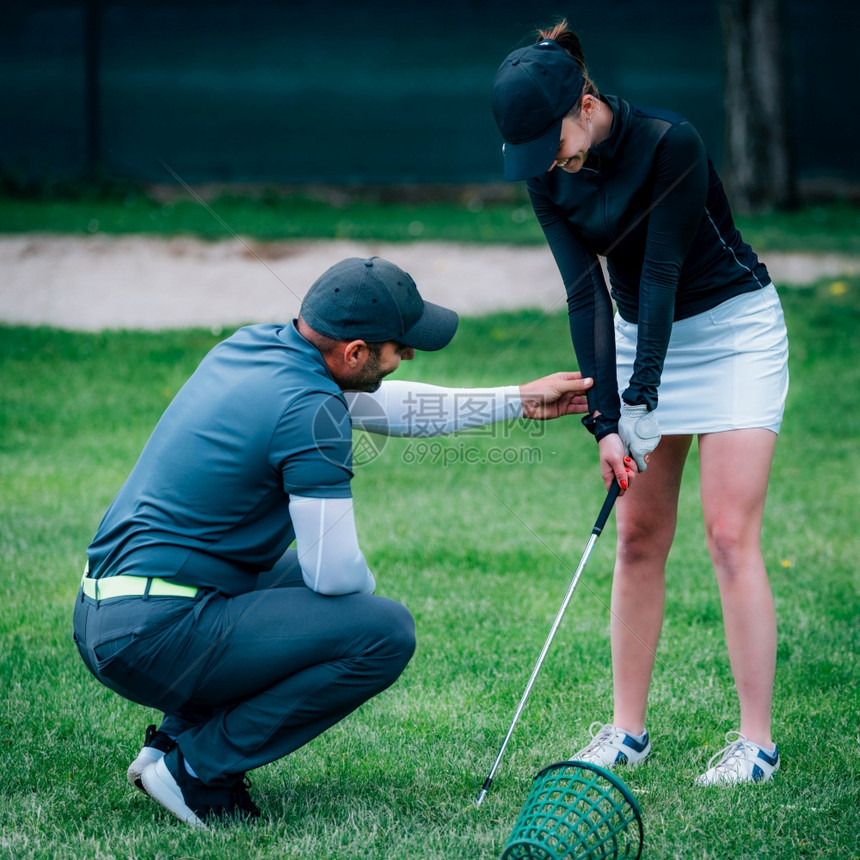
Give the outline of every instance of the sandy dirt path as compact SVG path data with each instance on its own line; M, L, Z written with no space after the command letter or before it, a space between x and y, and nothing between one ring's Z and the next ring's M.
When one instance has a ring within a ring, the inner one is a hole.
M408 244L360 243L342 241L257 243L251 240L208 242L186 237L165 239L140 236L104 236L82 237L25 234L0 236L0 322L44 325L92 331L110 328L227 327L250 322L278 321L295 317L304 292L326 268L345 257L378 255L395 262L412 275L426 299L450 306L466 316L513 308L564 309L564 295L561 280L548 249L542 246L522 248L425 242ZM803 285L822 277L836 277L860 271L860 259L832 255L771 254L762 255L777 285Z

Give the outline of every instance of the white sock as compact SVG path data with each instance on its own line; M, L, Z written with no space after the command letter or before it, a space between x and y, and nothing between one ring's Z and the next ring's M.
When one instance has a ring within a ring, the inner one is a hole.
M186 759L184 762L184 766L188 774L194 778L199 779L196 773Z

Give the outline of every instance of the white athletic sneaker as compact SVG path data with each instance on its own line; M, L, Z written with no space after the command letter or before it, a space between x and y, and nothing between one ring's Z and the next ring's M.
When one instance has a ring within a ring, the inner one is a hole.
M205 823L196 813L186 800L183 791L174 775L167 766L164 756L156 762L145 769L141 777L145 790L150 796L184 822L196 828L206 828ZM191 777L186 775L186 780L190 781Z
M174 747L176 743L170 736L163 732L157 731L155 725L150 725L146 728L144 745L135 759L130 765L127 771L128 781L137 788L145 792L141 779L141 775L144 769L149 765L156 762Z
M197 828L205 828L210 820L251 822L260 818L260 809L253 803L248 792L250 782L244 774L233 785L209 786L189 774L181 751L178 746L144 769L141 778L146 793L185 823Z
M736 731L726 733L725 739L729 744L713 756L708 763L708 769L694 781L698 786L720 785L724 786L750 782L759 782L769 780L780 766L778 749L774 746L774 752L771 754Z
M650 755L651 747L647 730L642 741L621 729L609 724L593 722L589 730L593 740L586 746L570 757L574 760L579 760L606 768L611 768L617 765L626 765L633 768L642 762Z

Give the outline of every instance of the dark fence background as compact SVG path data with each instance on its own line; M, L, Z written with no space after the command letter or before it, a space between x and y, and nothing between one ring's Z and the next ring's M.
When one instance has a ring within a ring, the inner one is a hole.
M508 51L533 40L533 29L565 15L582 36L593 76L601 89L639 103L675 109L694 121L718 165L722 153L723 115L721 37L715 0L601 0L589 3L500 0L413 3L408 0L283 0L279 2L229 2L109 0L38 2L6 3L0 17L0 174L38 179L82 176L97 164L107 176L150 182L172 182L170 169L187 182L245 182L278 184L483 183L501 179L500 141L490 111L489 92L495 70ZM798 177L802 180L860 181L857 50L860 43L860 4L829 0L786 0L784 21L789 100ZM87 90L87 56L99 88Z

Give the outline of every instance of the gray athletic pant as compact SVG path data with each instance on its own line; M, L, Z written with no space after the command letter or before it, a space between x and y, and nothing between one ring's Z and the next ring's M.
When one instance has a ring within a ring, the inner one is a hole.
M294 552L285 564L259 579L256 590L232 598L206 590L193 599L173 597L126 597L95 601L79 593L74 612L74 636L82 658L96 678L123 697L164 712L161 729L176 737L180 750L199 777L208 785L233 784L248 770L279 759L311 740L397 680L415 650L414 621L406 608L390 599L372 595L321 596L303 585Z

